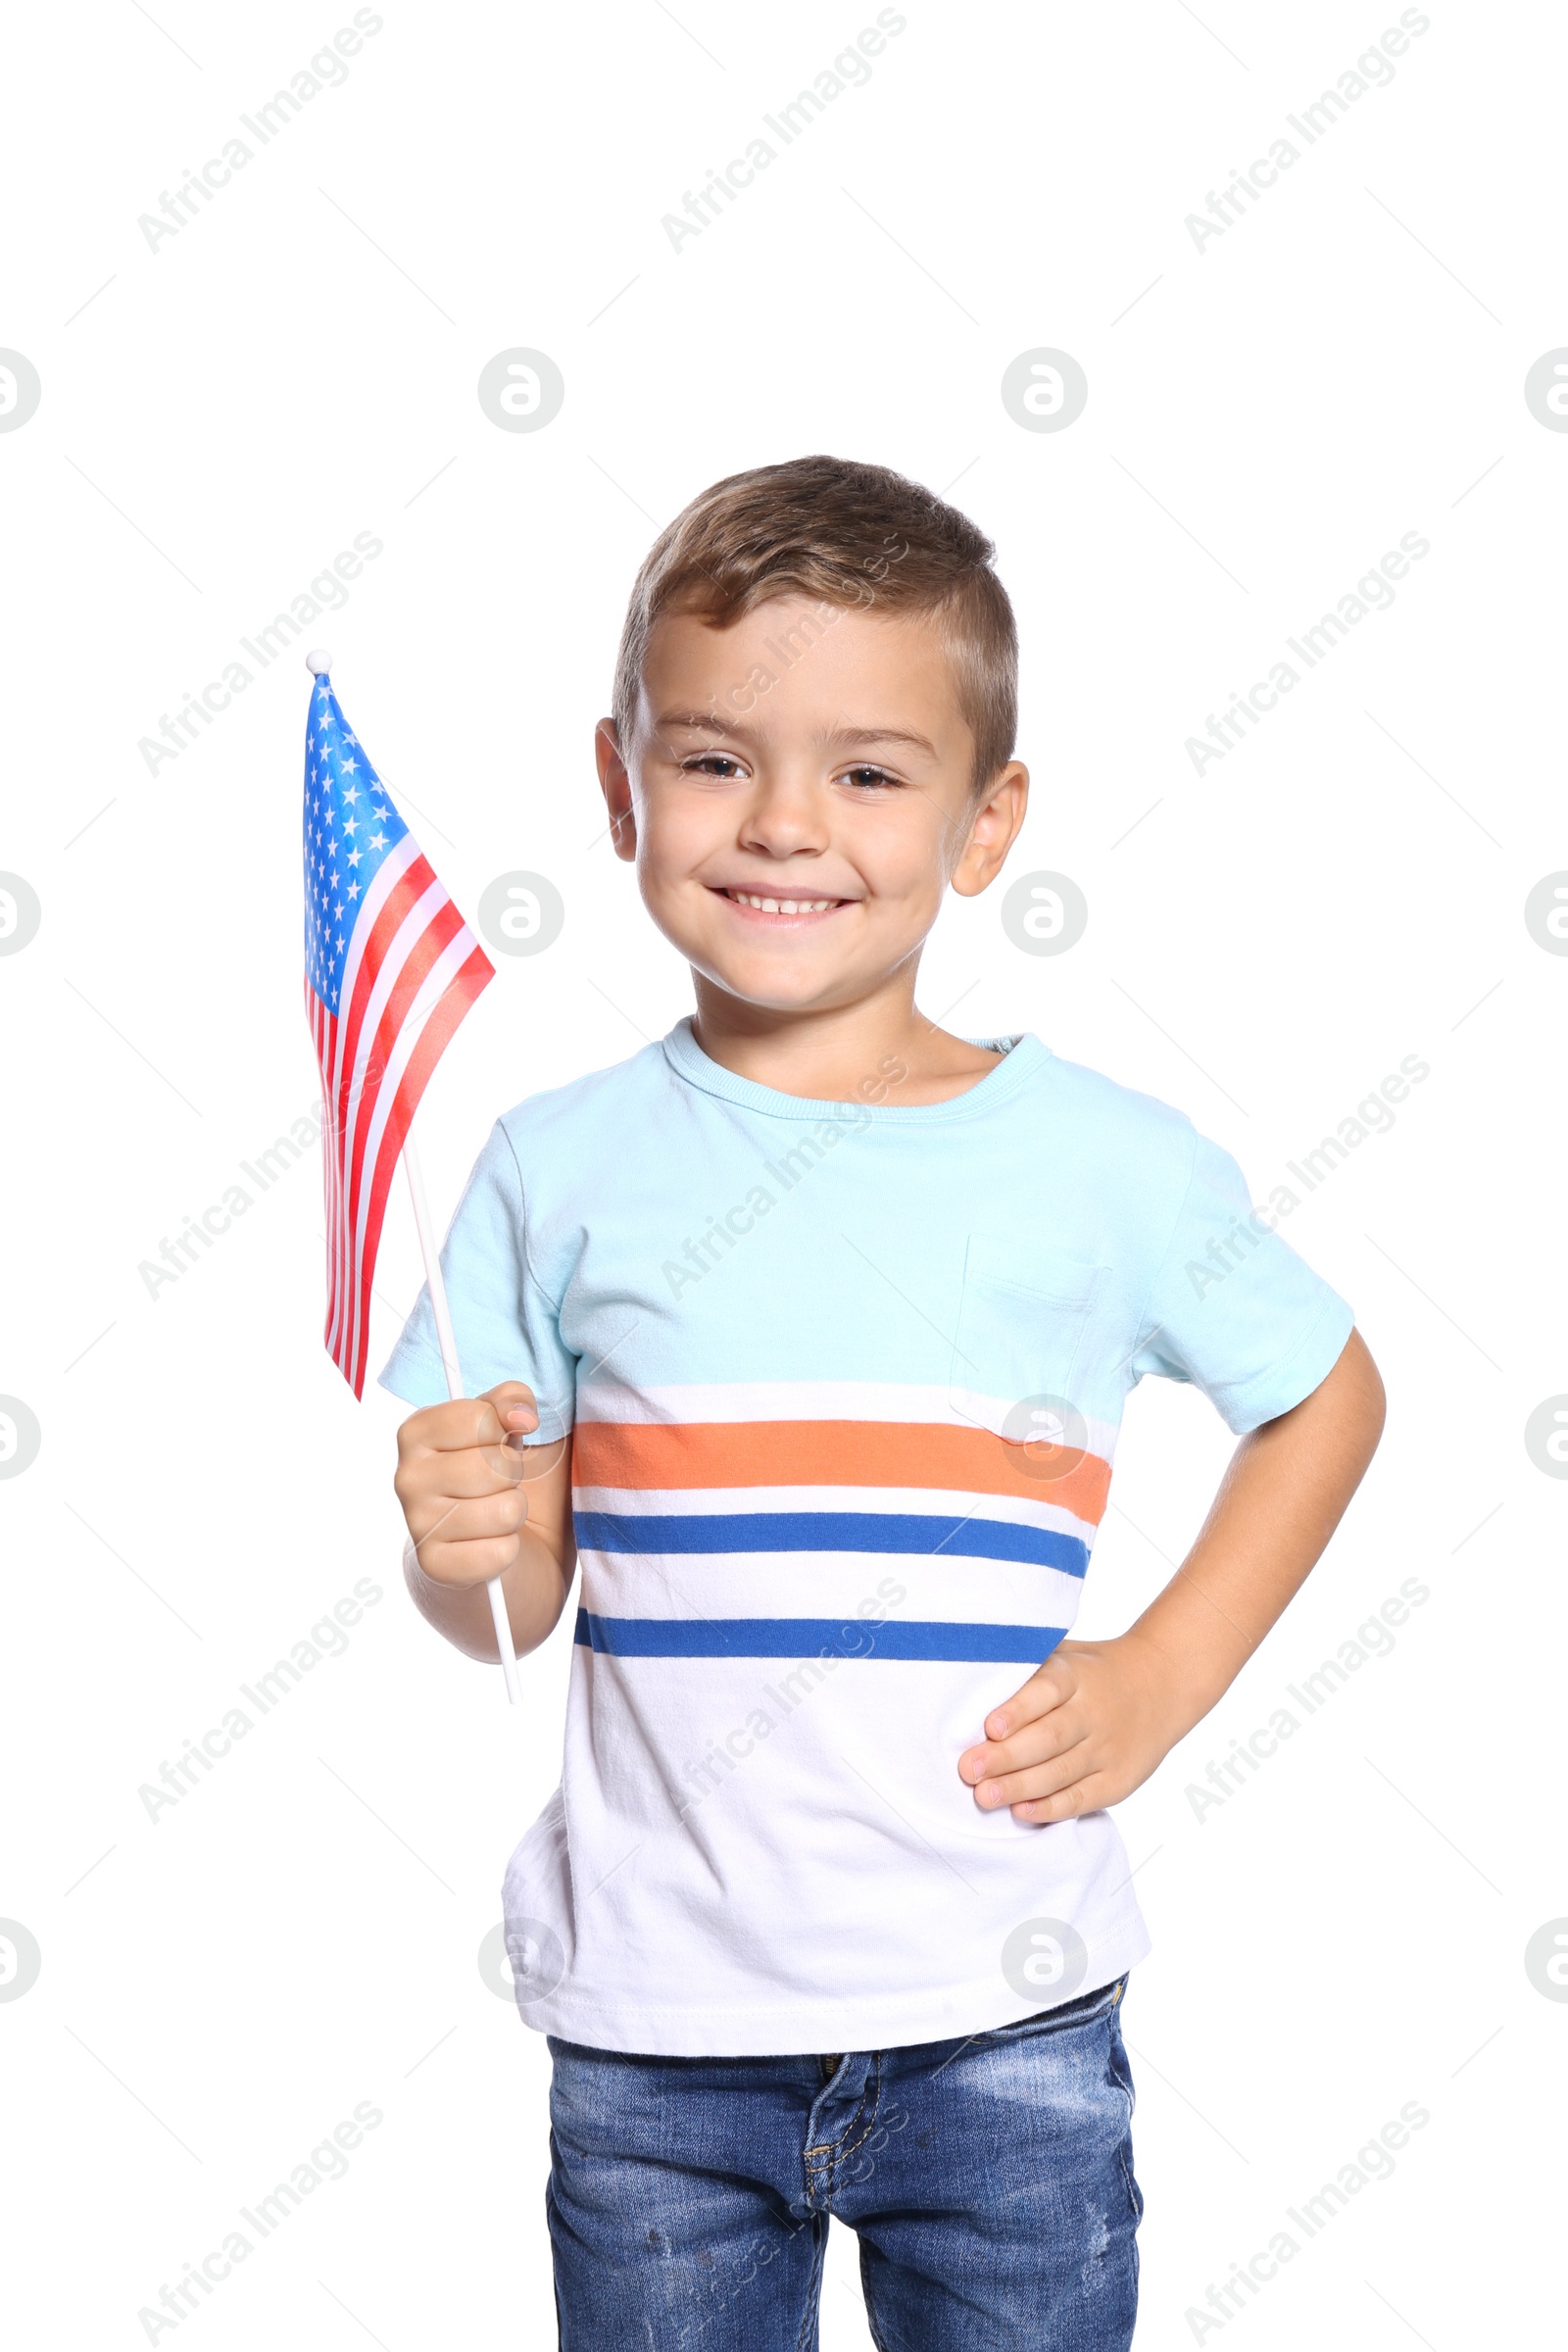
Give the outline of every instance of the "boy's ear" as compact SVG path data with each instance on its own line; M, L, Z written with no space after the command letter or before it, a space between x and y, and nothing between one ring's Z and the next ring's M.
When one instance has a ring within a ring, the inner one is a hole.
M986 889L1000 871L1022 825L1027 809L1029 771L1020 761L1007 761L984 792L972 816L968 837L950 881L959 895L974 896Z
M600 781L610 818L610 832L615 854L624 860L633 861L636 855L635 817L630 780L619 747L614 719L608 717L601 720L596 731L595 748Z

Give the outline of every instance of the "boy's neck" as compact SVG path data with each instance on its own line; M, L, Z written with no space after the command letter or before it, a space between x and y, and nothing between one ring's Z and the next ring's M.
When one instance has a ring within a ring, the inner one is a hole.
M697 1005L694 1028L697 1043L709 1058L738 1076L781 1093L817 1101L920 1103L940 1102L967 1091L997 1065L1001 1055L938 1028L914 1006L912 971L850 1004L797 1012L759 1005L729 994L702 973L693 972Z

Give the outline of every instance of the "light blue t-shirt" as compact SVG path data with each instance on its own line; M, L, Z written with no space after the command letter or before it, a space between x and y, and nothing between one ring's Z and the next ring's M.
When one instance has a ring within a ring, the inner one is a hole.
M876 1072L857 1103L811 1102L735 1076L702 1054L688 1021L627 1062L526 1102L498 1121L461 1202L441 1259L467 1390L522 1378L536 1391L542 1443L569 1433L580 1578L562 1786L512 1858L505 1898L519 2007L530 2024L589 2045L664 2054L755 2054L885 2046L982 2032L1111 1980L1148 1949L1119 1836L1105 1812L1042 1827L979 1809L955 1765L985 1720L1070 1629L1105 1496L1124 1396L1147 1373L1196 1383L1238 1434L1287 1411L1322 1382L1349 1337L1351 1311L1254 1211L1238 1165L1177 1112L1019 1037L976 1087L941 1104L905 1106ZM422 1295L381 1379L415 1405L446 1396L427 1296Z

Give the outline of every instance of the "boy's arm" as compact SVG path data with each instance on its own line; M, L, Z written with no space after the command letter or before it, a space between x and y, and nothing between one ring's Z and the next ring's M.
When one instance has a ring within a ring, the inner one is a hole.
M1046 1823L1112 1804L1143 1784L1172 1746L1212 1708L1298 1589L1328 1543L1379 1442L1386 1408L1382 1382L1360 1336L1353 1331L1331 1373L1300 1404L1246 1436L1236 1449L1204 1525L1176 1576L1126 1634L1102 1643L1064 1641L1028 1682L985 1719L985 1741L960 1755L957 1770L985 1809L1009 1806L1018 1820Z
M405 1552L405 1579L419 1610L448 1640L469 1656L494 1663L498 1654L485 1582L501 1577L516 1655L526 1654L543 1642L561 1617L576 1565L570 1502L570 1437L535 1447L509 1444L538 1428L533 1393L520 1382L507 1382L474 1398L455 1400L416 1412L398 1429L399 1464L394 1483L411 1534Z

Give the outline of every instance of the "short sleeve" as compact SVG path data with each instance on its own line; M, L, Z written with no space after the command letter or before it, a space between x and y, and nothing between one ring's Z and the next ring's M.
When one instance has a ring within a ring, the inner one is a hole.
M1198 1136L1191 1179L1140 1325L1140 1344L1129 1365L1134 1381L1149 1373L1192 1383L1204 1392L1234 1434L1245 1434L1301 1402L1331 1371L1354 1327L1352 1309L1274 1230L1272 1212L1255 1211L1239 1164L1217 1146Z
M466 1393L474 1396L505 1380L522 1380L534 1390L540 1424L533 1443L561 1438L572 1427L576 1359L562 1343L557 1307L536 1279L528 1262L525 1197L516 1158L503 1124L497 1124L475 1164L449 1230L440 1259ZM393 1394L419 1407L447 1399L448 1391L427 1285L421 1292L378 1381Z

